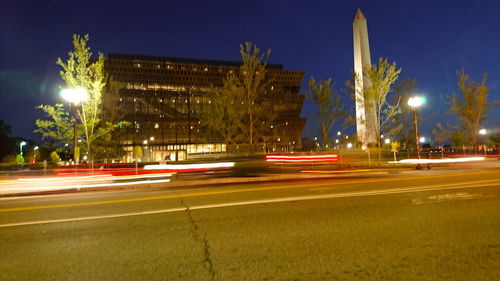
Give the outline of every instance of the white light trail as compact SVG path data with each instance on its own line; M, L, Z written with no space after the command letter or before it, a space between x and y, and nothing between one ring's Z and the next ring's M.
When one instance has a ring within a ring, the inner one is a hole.
M221 162L219 163L215 163L193 164L174 164L152 165L146 165L144 166L144 170L187 170L204 169L223 168L227 168L234 167L235 163L233 162Z
M429 164L448 163L456 163L465 162L478 161L482 161L486 159L483 157L465 157L463 158L458 158L436 159L406 159L398 161L389 161L389 163L394 164Z

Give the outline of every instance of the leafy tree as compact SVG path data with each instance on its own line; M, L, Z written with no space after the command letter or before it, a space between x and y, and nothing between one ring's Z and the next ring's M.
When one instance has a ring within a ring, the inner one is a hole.
M264 141L265 136L277 132L279 128L272 123L277 120L278 112L282 109L282 105L277 104L273 104L269 101L268 96L274 87L269 84L273 81L267 77L267 61L271 52L268 50L266 54L261 54L259 48L248 41L244 44L240 45L240 53L242 57L242 64L237 73L231 73L224 81L224 86L220 89L212 89L211 98L214 102L208 109L214 116L211 121L207 119L212 117L207 115L204 123L213 128L216 136L224 138L226 142L239 142L241 137L247 141L250 152L253 152L256 144L260 141Z
M35 108L40 109L45 112L45 115L51 119L45 120L37 119L36 122L37 129L34 130L35 133L40 133L42 136L42 141L49 141L49 145L51 149L61 149L67 143L73 146L73 138L74 134L73 125L69 116L68 112L64 110L63 104L58 103L53 106L51 105L40 105Z
M103 89L106 83L106 76L104 72L104 57L102 53L99 53L98 59L91 59L92 55L90 49L87 45L89 38L88 34L84 36L73 34L73 40L74 50L69 52L69 57L66 63L58 57L57 64L61 66L60 76L65 82L65 88L83 88L88 94L88 99L76 107L76 113L80 121L79 130L81 133L83 142L86 147L86 151L92 163L96 154L105 142L113 142L109 136L115 129L119 127L120 122L112 122L108 120L102 120L103 111L101 102ZM38 106L53 120L37 120L36 124L39 128L34 131L42 134L42 139L48 138L60 144L63 142L72 144L73 132L71 129L71 121L68 113L64 111L62 104L56 104L55 106L45 105Z
M74 51L69 51L69 58L65 64L59 57L57 63L61 67L60 76L65 82L67 88L81 88L86 90L88 94L88 99L81 104L77 111L78 116L81 121L84 133L84 141L87 147L87 153L92 161L95 158L92 150L94 141L115 129L118 125L107 122L104 124L100 124L101 119L101 99L103 87L105 86L104 57L100 52L97 60L91 61L92 53L87 45L89 38L88 34L82 37L74 33L73 38Z
M241 94L241 100L245 108L246 113L241 126L243 132L247 137L250 150L253 153L256 142L265 134L274 118L273 112L277 112L270 103L265 101L267 90L271 81L267 77L267 62L271 51L269 49L266 54L261 54L258 47L247 41L244 45L240 45L240 53L243 61L238 76L239 84L242 89Z
M444 128L442 124L441 123L437 123L436 125L437 129L433 129L432 132L434 138L431 143L433 145L443 145L447 143L451 138L451 131L448 129Z
M242 88L239 87L237 77L233 74L229 74L225 80L223 87L219 88L215 87L211 87L208 94L210 102L201 118L204 124L209 127L208 133L212 133L215 139L223 139L226 145L234 143L241 134L240 126L241 128L242 114L245 109L238 98L242 96Z
M392 127L392 134L398 137L400 141L400 145L409 153L409 148L414 146L415 141L411 134L413 127L411 109L407 102L414 92L417 87L417 84L415 79L406 78L396 82L394 86L394 94L391 98L392 104L396 104L399 99L400 110L400 114L394 116L393 122L388 125Z
M368 78L369 83L363 90L363 95L365 102L365 107L374 109L375 113L375 129L377 137L378 157L378 163L380 166L381 160L381 133L385 126L388 125L393 118L399 111L400 97L394 103L390 104L387 100L388 93L391 92L391 88L398 78L401 68L397 69L396 67L396 63L389 64L386 59L379 58L378 65L367 65L363 71ZM353 93L356 91L355 84L347 80L346 85L350 88ZM361 77L354 72L352 72L354 80L360 82Z
M53 162L57 162L60 161L60 157L58 153L56 151L52 151L54 152L51 152L50 156L50 160Z
M40 156L40 152L39 150L35 150L32 148L31 148L26 151L26 153L25 160L29 162L38 161L41 159Z
M316 81L312 76L308 84L308 89L303 93L320 109L316 116L320 121L321 126L320 130L323 146L326 147L330 144L329 135L335 123L348 115L349 111L344 110L344 105L341 101L340 96L334 89L335 82L331 83L331 78L325 81Z
M17 154L16 157L16 162L19 163L24 163L25 161L24 157L20 154Z
M455 115L460 123L454 126L452 125L448 127L458 130L461 135L460 137L455 137L456 141L460 140L473 145L474 149L477 149L479 129L481 128L481 124L486 120L488 111L495 105L499 104L499 101L492 102L488 102L488 98L489 88L486 83L487 77L486 72L482 77L481 82L477 82L471 79L469 75L468 76L463 69L457 72L459 95L455 93L447 96L450 107L446 114ZM465 141L463 138L465 135Z
M126 113L122 110L121 105L119 91L120 89L125 88L125 83L117 81L111 78L110 78L106 84L102 98L102 102L103 108L101 116L101 122L109 122L112 124L117 124L118 126L114 125L112 131L99 138L98 137L94 143L95 158L110 159L120 157L126 154L123 144L116 140L125 139L132 139L131 131L126 129L131 123L127 121L124 121Z

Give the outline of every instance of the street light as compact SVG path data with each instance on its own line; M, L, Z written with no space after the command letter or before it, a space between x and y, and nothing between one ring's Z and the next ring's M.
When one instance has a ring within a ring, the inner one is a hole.
M23 146L27 144L25 141L22 141L20 144L20 154L23 155L23 149L22 151Z
M36 151L40 148L37 146L35 146L34 149L33 161L35 164L36 160Z
M76 109L79 104L87 100L88 98L88 93L85 89L81 88L73 88L69 89L62 89L60 92L61 97L65 100L69 102L71 108L72 103L73 113L74 133L74 162L76 165L77 161L77 122Z
M419 134L417 120L418 111L418 107L425 103L426 102L426 98L424 97L420 97L416 96L418 97L410 97L408 101L408 104L411 108L413 112L414 124L415 129L416 145L417 158L420 160L421 159L420 154ZM416 167L416 169L422 169L422 168L419 162Z
M480 129L479 132L479 134L483 136L483 142L485 143L486 141L485 137L484 136L485 136L487 132L486 129L482 128L484 129ZM486 145L487 144L483 144L483 155L486 155L486 148L485 150Z

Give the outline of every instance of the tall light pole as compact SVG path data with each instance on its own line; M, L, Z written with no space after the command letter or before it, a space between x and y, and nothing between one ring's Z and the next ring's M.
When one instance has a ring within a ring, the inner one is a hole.
M36 152L39 148L40 147L36 146L34 148L33 158L33 162L36 163Z
M486 141L485 136L487 132L486 129L480 129L479 132L480 135L482 135L484 145L483 143L483 155L486 155Z
M20 144L20 154L23 155L23 150L22 150L24 145L28 144L24 141L23 140Z
M69 89L65 89L61 90L60 94L63 99L69 102L73 109L73 118L72 120L74 124L74 162L76 165L77 161L77 118L76 113L77 113L76 109L79 104L84 101L88 99L88 93L85 89L81 88L71 88Z
M410 97L408 101L408 105L411 107L413 114L415 131L416 145L417 158L420 160L421 159L420 150L419 135L417 119L418 119L418 107L425 103L426 101L425 97ZM422 168L419 162L416 167L416 169L422 169Z

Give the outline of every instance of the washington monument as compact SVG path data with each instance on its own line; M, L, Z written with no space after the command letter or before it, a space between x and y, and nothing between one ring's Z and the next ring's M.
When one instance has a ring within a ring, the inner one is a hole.
M356 123L358 139L364 144L368 144L372 142L377 142L375 119L376 121L375 105L373 100L366 100L364 96L364 89L370 86L370 80L364 73L363 69L367 66L371 65L370 53L367 26L367 22L362 12L358 8L353 24L353 34L354 56L354 70L358 78L355 82L356 117Z

